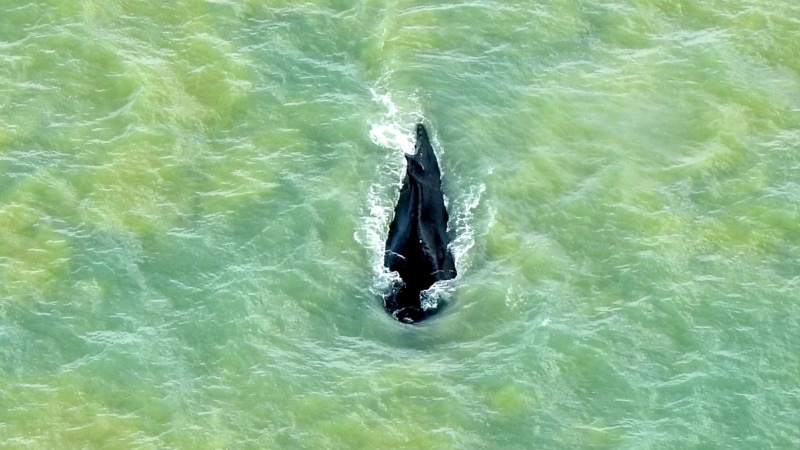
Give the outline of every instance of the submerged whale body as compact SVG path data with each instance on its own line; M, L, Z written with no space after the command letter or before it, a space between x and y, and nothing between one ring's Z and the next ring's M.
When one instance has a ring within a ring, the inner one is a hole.
M445 207L441 185L441 173L424 125L416 124L416 143L414 156L406 154L407 168L386 243L384 262L385 267L399 274L400 279L393 283L391 289L384 297L385 309L399 321L411 323L421 320L435 312L436 306L427 301L427 291L435 282L454 278L456 274L454 259L448 247L450 239L447 233L448 214Z

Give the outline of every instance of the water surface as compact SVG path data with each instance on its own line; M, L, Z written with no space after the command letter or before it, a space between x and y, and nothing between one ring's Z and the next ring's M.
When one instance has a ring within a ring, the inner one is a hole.
M392 2L183 0L167 3L117 1L7 0L0 12L0 448L794 448L800 446L800 177L800 6L794 1L552 1ZM443 311L417 327L399 324L383 311L378 294L387 279L381 268L383 246L416 119L428 123L442 167L459 276L436 291Z

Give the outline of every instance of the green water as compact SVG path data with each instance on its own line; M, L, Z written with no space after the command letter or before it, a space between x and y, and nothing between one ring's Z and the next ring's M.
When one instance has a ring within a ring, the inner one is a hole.
M307 2L238 0L123 1L7 0L0 7L0 448L468 448L565 449L800 448L800 4L793 0L471 1L428 6L420 1ZM442 313L416 327L396 323L383 310L378 295L388 276L380 270L383 246L415 119L428 122L442 163L459 277L437 289Z

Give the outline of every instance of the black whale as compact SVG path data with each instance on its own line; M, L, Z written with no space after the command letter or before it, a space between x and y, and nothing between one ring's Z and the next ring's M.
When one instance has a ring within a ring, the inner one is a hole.
M448 247L450 239L447 233L448 214L445 207L441 185L441 174L424 125L416 124L416 146L414 155L406 154L407 168L386 243L384 265L390 270L398 273L401 280L396 281L384 298L385 309L398 320L407 323L419 321L436 311L425 300L426 292L435 282L454 278L457 274L453 257Z

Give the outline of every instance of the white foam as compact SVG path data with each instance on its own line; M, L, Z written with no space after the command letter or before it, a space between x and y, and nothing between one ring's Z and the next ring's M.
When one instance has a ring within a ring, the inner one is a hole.
M481 198L485 190L485 184L472 185L467 192L460 198L454 208L452 208L453 214L450 227L454 237L453 241L450 244L450 249L454 256L459 272L468 268L470 262L467 258L469 251L475 244L475 231L473 226L474 220L474 211L480 203Z
M391 117L396 116L399 111L399 109L395 103L392 100L391 94L387 93L383 94L378 93L375 89L369 89L373 97L373 100L381 104L387 108L386 116Z
M370 140L377 145L392 150L400 150L408 154L414 154L415 144L413 138L410 134L403 132L396 124L388 123L377 123L371 125L370 132Z
M390 205L384 204L377 185L372 185L367 194L367 200L369 208L369 212L367 216L363 218L362 225L357 231L354 237L357 241L366 247L372 260L373 271L379 275L387 272L383 266L383 261L385 236L391 219L392 209Z
M413 154L415 146L414 138L411 127L415 120L409 120L409 116L421 116L415 108L409 111L402 111L400 107L394 101L390 93L379 93L375 89L371 89L371 93L374 101L385 108L385 112L383 116L378 118L378 120L370 125L370 138L373 143L384 148L392 150L400 150L409 154Z

